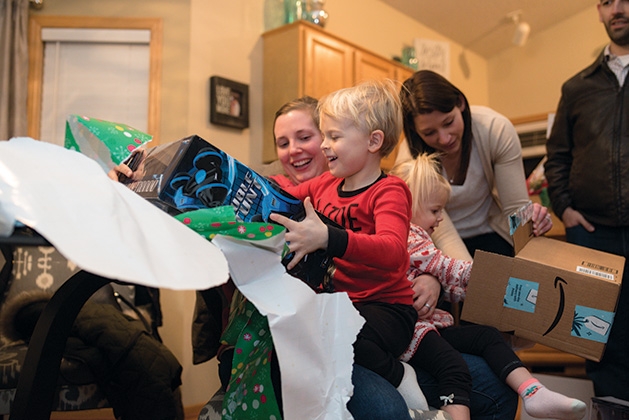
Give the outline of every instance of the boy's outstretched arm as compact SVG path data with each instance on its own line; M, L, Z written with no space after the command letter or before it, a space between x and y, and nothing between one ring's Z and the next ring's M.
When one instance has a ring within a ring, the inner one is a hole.
M309 197L304 200L304 205L306 216L302 221L298 222L279 214L270 214L271 220L284 226L287 230L285 237L290 251L295 253L295 255L286 268L290 270L306 255L319 249L327 249L328 243L328 228L321 220L316 213Z

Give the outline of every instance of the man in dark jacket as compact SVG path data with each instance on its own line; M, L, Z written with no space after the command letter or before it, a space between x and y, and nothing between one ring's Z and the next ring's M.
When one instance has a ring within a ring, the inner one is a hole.
M547 144L548 159L544 170L549 184L549 193L554 211L560 216L566 228L566 237L569 242L624 256L629 259L629 159L629 88L625 80L629 69L629 2L625 0L600 0L598 6L599 16L611 41L594 63L563 84L561 98L550 137ZM600 363L586 361L587 374L593 380L596 396L610 395L629 401L629 286L629 267L626 262L619 302L605 352Z

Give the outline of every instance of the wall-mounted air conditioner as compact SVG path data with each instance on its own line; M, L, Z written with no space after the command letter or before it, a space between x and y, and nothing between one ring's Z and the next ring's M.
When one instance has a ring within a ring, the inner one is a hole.
M554 113L546 113L512 120L519 137L522 149L522 157L524 162L525 172L527 176L542 159L546 154L546 142L551 130L554 117Z
M554 116L553 112L514 120L514 125L519 136L522 148L522 155L524 159L531 158L543 157L546 153L545 145L551 129Z

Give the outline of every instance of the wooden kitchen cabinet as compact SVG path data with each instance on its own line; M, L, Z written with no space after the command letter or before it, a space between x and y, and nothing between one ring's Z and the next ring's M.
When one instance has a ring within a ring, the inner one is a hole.
M354 52L351 46L324 34L319 33L313 29L303 29L305 47L301 59L304 71L299 75L303 80L303 94L297 96L308 95L319 98L330 92L353 85L353 56Z
M371 79L391 79L403 81L412 74L413 70L391 60L386 59L328 33L316 25L303 21L300 21L274 29L263 34L263 140L263 160L267 163L276 159L272 129L275 113L280 106L293 99L306 95L319 99L326 94L342 88L352 86L359 82ZM383 168L389 170L396 158L393 154L384 161Z
M357 50L354 54L355 63L353 80L355 84L368 80L395 79L395 68L390 61L380 57L363 51Z

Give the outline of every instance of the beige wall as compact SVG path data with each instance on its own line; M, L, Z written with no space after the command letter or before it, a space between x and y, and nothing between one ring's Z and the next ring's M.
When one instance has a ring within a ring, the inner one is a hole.
M513 47L488 60L489 86L489 102L493 108L511 118L555 111L560 97L560 89L563 82L593 62L608 41L603 25L599 22L596 7L596 2L592 1L592 8L557 24L549 29L537 34L533 33L523 48Z
M260 38L263 28L263 0L135 0L131 2L124 0L76 0L56 1L48 0L37 14L127 17L161 17L164 23L162 80L161 129L162 142L174 141L190 134L198 134L245 163L259 164L262 154L261 64L262 48ZM592 13L585 13L545 33L534 36L524 49L507 51L494 59L487 61L472 53L466 52L471 74L466 79L459 63L462 46L451 43L451 81L464 91L471 103L492 106L509 116L518 116L555 109L560 82L592 60L593 50L605 42L604 34ZM401 54L402 47L412 43L416 37L447 41L445 37L411 20L378 0L327 1L326 8L330 15L326 30L385 57ZM184 404L188 406L205 402L218 386L215 361L198 366L191 365L190 325L194 303L194 293L162 290L162 299L165 324L161 331L165 342L184 366L183 388ZM250 128L243 131L209 124L209 76L217 75L248 84L250 88ZM554 63L538 70L535 66L538 61Z
M471 103L483 105L488 105L487 65L485 60L473 53L465 51L471 70L469 79L464 76L458 60L462 50L461 45L457 44L435 31L418 23L378 0L339 0L326 2L326 9L330 15L326 30L385 57L390 58L401 55L403 45L413 45L414 38L425 38L433 40L450 42L450 80L465 93Z
M263 46L260 37L263 30L263 0L245 0L230 2L210 2L199 0L191 0L190 43L190 73L188 130L205 138L243 162L255 165L261 163L262 149L262 70L261 66ZM378 54L388 58L399 56L404 45L413 43L414 38L422 37L444 41L448 39L405 16L378 0L345 0L326 3L326 9L330 16L326 30L355 44L365 47ZM209 123L208 90L208 80L213 74L249 84L250 94L250 129L240 130L216 126ZM464 78L459 67L452 66L451 79L476 103L488 105L487 62L474 54L468 54L470 65L474 70L470 79ZM452 57L457 57L461 50L460 46L452 44Z
M259 0L219 1L191 0L192 14L190 24L190 39L189 111L187 118L189 132L198 134L243 162L251 162L254 149L259 155L262 149L254 147L251 138L261 138L261 71L256 68L261 61L261 46L259 36L263 29L263 2ZM243 130L213 125L209 121L209 80L210 76L219 76L248 84L250 92L250 128Z

